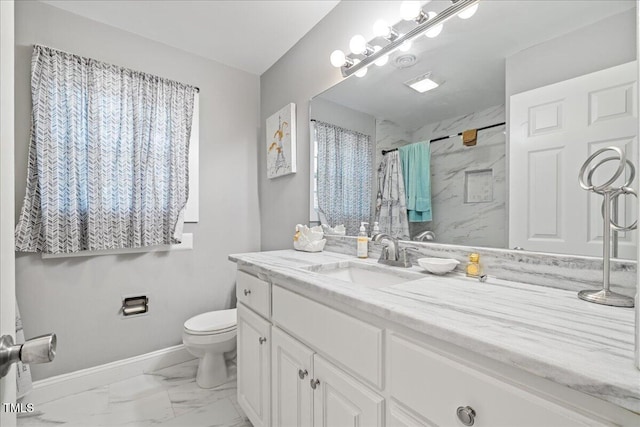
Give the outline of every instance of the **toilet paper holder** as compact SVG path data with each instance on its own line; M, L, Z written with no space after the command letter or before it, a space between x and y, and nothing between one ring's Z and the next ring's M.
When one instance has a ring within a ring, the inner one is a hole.
M128 297L123 298L122 303L121 309L123 316L128 316L147 313L149 309L149 298L144 295L140 296Z

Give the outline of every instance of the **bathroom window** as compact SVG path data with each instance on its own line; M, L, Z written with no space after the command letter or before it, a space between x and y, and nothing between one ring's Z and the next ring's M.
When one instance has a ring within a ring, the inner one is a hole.
M56 254L151 247L180 243L184 219L197 220L197 130L198 99L196 87L38 45L34 47L32 62L32 91L33 107L26 196L16 230L16 251ZM191 190L194 196L188 208L189 182L196 184ZM193 157L188 156L190 141L193 145ZM196 165L189 173L189 164Z
M345 226L347 235L357 234L361 221L370 221L371 205L371 180L372 154L370 136L361 133L320 121L314 121L314 151L313 168L315 184L313 190L314 208L318 213L320 221L332 227L343 224Z

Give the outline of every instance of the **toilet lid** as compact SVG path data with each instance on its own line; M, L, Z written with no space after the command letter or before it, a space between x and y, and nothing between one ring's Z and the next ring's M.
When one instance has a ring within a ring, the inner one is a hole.
M184 325L185 329L196 332L225 332L234 329L237 323L237 310L235 309L222 310L214 311L201 314L193 317L186 321Z

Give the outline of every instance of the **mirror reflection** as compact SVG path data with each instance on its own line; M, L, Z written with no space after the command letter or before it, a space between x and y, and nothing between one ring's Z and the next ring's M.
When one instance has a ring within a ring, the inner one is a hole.
M430 240L442 243L600 256L602 252L602 197L582 190L576 177L581 164L592 153L606 146L619 146L633 162L637 154L636 45L634 1L483 1L472 19L447 21L437 38L419 36L408 50L391 53L386 66L370 66L363 78L352 76L312 99L310 111L314 162L312 219L331 226L345 224L348 236L357 234L361 222L378 223L381 231L403 239ZM616 233L615 257L635 258L635 232ZM638 217L633 200L620 196L617 223L631 224ZM593 177L605 182L616 168L612 161ZM385 17L402 32L412 24L395 17ZM440 12L451 2L433 1L424 8ZM369 44L382 45L386 40L375 37ZM414 89L417 80L425 92ZM621 176L620 185L629 177Z

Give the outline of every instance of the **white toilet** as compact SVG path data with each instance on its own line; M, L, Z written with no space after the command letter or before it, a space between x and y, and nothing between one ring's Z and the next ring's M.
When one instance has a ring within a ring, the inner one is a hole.
M183 334L183 343L188 351L194 356L200 358L195 382L202 388L212 388L227 382L228 377L225 359L235 358L237 318L237 311L235 308L226 310L208 312L192 317L184 323Z

